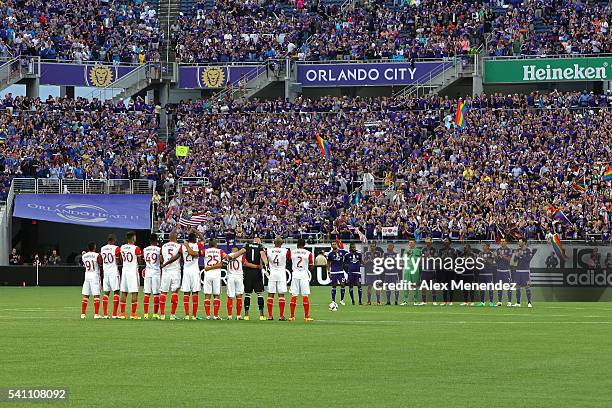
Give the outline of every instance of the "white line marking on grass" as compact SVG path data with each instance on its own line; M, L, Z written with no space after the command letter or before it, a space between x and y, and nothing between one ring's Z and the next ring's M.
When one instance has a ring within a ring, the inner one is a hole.
M429 324L588 324L612 324L612 321L534 321L465 321L461 320L453 321L412 320L399 321L391 320L337 320L315 319L315 323L319 322L337 324L367 324L400 325L408 323Z

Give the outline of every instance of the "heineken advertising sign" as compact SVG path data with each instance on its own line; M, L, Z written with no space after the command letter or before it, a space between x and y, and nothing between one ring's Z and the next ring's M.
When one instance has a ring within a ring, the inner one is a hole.
M485 60L485 69L484 84L509 83L515 83L577 81L595 81L612 80L612 57L591 57L589 58L554 58L520 59Z

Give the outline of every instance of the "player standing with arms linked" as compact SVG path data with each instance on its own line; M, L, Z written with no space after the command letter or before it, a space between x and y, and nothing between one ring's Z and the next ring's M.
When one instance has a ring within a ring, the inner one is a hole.
M178 303L178 292L181 282L180 262L179 258L182 253L182 245L177 243L177 231L172 231L169 236L169 241L162 246L161 253L162 272L160 289L161 293L160 300L160 320L165 320L165 307L168 292L172 292L171 299L171 313L170 320L181 320L175 315Z
M103 265L103 291L104 289L103 306L104 318L108 320L108 305L109 297L111 290L114 294L113 299L113 307L112 318L117 320L118 316L117 314L118 310L120 297L120 279L119 266L121 262L121 254L119 246L115 245L115 236L111 233L108 237L106 245L102 246L100 253L102 257Z
M349 247L349 252L345 254L343 261L348 275L349 294L353 305L355 305L354 286L358 286L358 297L359 305L362 305L362 298L363 292L361 282L361 269L362 257L361 253L357 251L355 243L351 243Z
M525 287L528 303L528 307L532 309L532 295L530 285L530 266L531 260L536 253L537 249L532 250L528 248L526 239L521 238L518 243L519 247L514 255L517 261L516 274L516 303L512 306L517 307L521 307L521 288Z
M328 253L327 258L328 262L327 267L328 280L330 278L332 287L331 292L331 298L333 303L335 303L337 289L337 285L340 284L341 288L341 295L340 304L345 305L344 299L345 293L345 284L344 259L345 251L339 249L337 242L332 242L331 245L332 250Z
M205 271L204 286L205 302L204 302L207 321L211 319L210 311L211 295L213 296L213 320L223 320L218 315L220 307L221 279L221 269L223 265L222 262L227 256L225 252L221 249L217 248L217 243L216 239L210 240L209 247L205 249L204 255L205 257Z
M197 241L197 235L194 231L188 234L188 241L185 242L182 253L183 257L183 277L181 289L183 293L185 316L185 320L190 320L189 311L190 294L192 299L192 313L191 320L203 320L197 314L199 299L198 295L201 289L201 280L200 271L198 263L199 257L204 248L203 242Z
M138 302L139 282L138 265L142 263L142 252L140 248L135 245L136 239L136 232L130 231L125 235L128 243L121 246L122 267L121 280L121 295L120 304L121 310L120 319L126 319L125 311L126 307L127 294L131 293L131 312L130 319L137 320L142 319L136 313Z
M157 234L151 234L150 239L150 245L143 249L145 263L144 286L144 298L143 302L144 312L143 319L149 319L149 306L151 293L153 294L154 300L154 309L153 318L159 319L159 302L160 288L161 270L160 265L161 253L161 249L157 244Z
M375 281L380 280L383 275L374 271L375 266L374 265L375 260L381 259L384 253L383 249L377 246L375 242L371 242L369 247L364 256L364 266L366 278L367 292L367 305L371 305L371 301L373 285ZM381 306L381 290L377 289L376 292L376 304Z
M301 237L297 242L297 249L291 252L291 262L293 272L291 286L291 293L290 308L291 314L290 321L295 321L295 311L297 303L297 296L302 295L302 299L304 310L305 321L312 321L309 315L309 309L310 281L314 267L314 261L312 253L305 249L305 240Z
M238 250L237 246L232 248L232 253L228 254L226 258L227 262L227 274L226 279L227 289L227 302L228 320L232 320L233 306L234 300L236 300L236 320L242 320L241 312L242 310L242 298L244 291L243 270L243 266L248 263L244 255L245 249Z
M507 246L507 242L506 239L501 239L500 244L500 248L498 248L496 252L497 272L496 281L503 283L511 283L511 278L510 263L512 252ZM498 301L496 306L502 306L503 290L499 288L498 293ZM507 306L512 306L512 291L508 288L507 295Z
M483 250L480 255L483 260L484 267L478 272L478 282L482 284L489 284L494 282L493 278L493 274L495 270L495 255L490 249L490 245L487 243L483 243ZM478 306L483 307L485 306L485 290L480 290L480 302ZM489 300L488 307L494 307L493 298L494 300L494 292L491 288L489 291Z
M275 247L267 250L267 256L269 260L268 299L267 297L268 320L273 320L272 310L273 312L274 295L278 293L279 317L279 321L287 321L284 315L285 303L285 292L287 292L287 279L286 270L291 260L291 253L289 249L281 247L283 240L277 237L274 241Z
M244 320L249 320L249 312L251 301L251 293L255 291L257 298L260 320L267 320L264 314L264 299L263 294L264 290L262 268L268 266L268 260L266 252L259 237L255 236L252 243L248 243L244 246L246 262L243 266L244 278L245 300L244 304L245 310Z
M86 319L86 311L90 295L94 295L94 319L99 319L103 317L99 315L100 295L100 271L102 264L102 260L101 255L96 252L96 244L92 242L88 244L88 251L83 255L82 260L85 267L85 277L82 289L82 308L81 319Z

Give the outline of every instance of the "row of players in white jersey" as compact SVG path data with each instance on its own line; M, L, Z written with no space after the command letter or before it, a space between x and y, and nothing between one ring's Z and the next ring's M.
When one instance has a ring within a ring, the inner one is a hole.
M272 312L275 294L278 294L279 320L287 320L284 315L285 303L284 295L287 291L286 270L290 265L292 269L291 298L291 320L295 320L295 309L298 295L302 296L306 321L310 321L308 297L310 293L309 283L313 266L313 254L305 249L303 240L298 241L298 249L292 251L282 247L282 239L276 239L274 247L266 250L265 265L250 264L243 255L246 250L234 248L230 254L217 247L216 239L210 240L208 248L199 240L196 233L191 233L184 244L178 244L176 233L170 233L170 241L159 247L156 234L151 234L150 245L142 250L136 245L136 233L128 232L126 236L127 243L119 247L115 243L115 237L110 235L106 244L96 253L96 243L90 243L82 259L85 267L81 318L85 318L89 297L94 295L94 319L109 318L109 297L113 291L113 308L111 318L126 319L127 293L131 294L131 310L130 319L142 319L137 313L138 293L140 288L139 265L144 264L144 318L149 319L149 304L152 295L154 309L152 318L165 320L165 310L168 293L171 299L171 309L170 320L181 320L176 314L179 288L183 293L183 301L185 312L185 320L203 320L197 314L199 303L199 292L203 290L205 297L204 303L206 319L221 320L219 316L221 287L221 268L226 267L227 300L228 318L232 319L233 304L236 299L236 320L242 319L242 297L244 293L243 266L255 270L262 269L268 278L268 317L260 316L260 320L273 320ZM200 255L205 258L203 289L199 262ZM99 314L101 287L103 292L103 315ZM181 258L183 266L181 278ZM211 295L213 307L211 315ZM190 314L190 299L192 304Z

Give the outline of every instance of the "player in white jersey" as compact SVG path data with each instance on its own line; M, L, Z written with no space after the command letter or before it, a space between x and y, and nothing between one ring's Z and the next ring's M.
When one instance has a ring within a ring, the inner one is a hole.
M201 278L199 264L199 258L204 247L203 243L197 240L197 233L191 232L188 237L188 241L183 246L183 278L181 290L183 293L184 298L185 320L190 320L189 309L190 294L192 299L192 311L191 320L203 320L197 314L199 299L198 295L201 290Z
M92 242L88 244L88 251L83 255L82 260L85 267L85 277L82 289L82 308L81 319L85 319L88 302L90 295L94 295L94 319L99 319L103 317L99 315L100 293L100 272L102 261L100 254L96 252L96 244Z
M295 321L295 312L297 301L297 296L301 294L304 308L305 321L312 321L313 319L309 317L309 302L310 288L309 284L313 267L313 256L311 252L305 249L305 240L301 238L297 242L297 249L291 252L291 262L293 271L291 285L291 293L290 308L291 314L290 321Z
M138 270L139 264L142 264L142 252L140 248L135 245L136 239L136 233L131 231L126 234L127 243L121 246L122 267L121 280L121 293L120 306L121 310L120 319L126 319L125 311L126 307L127 293L131 293L131 312L130 319L138 320L141 318L136 313L138 302L138 297L140 278Z
M287 281L286 270L288 265L291 261L291 253L289 249L280 247L284 241L280 238L276 238L274 242L275 247L267 250L267 256L269 264L268 291L267 305L268 311L268 320L274 320L272 315L274 299L274 294L278 294L279 313L280 315L279 320L283 321L287 320L284 315L285 303L285 293L287 290Z
M250 264L244 255L246 251L244 248L239 251L237 247L233 247L232 252L226 257L227 263L227 274L226 278L227 282L227 303L228 319L232 320L233 316L232 315L233 303L236 299L236 320L242 320L242 297L244 293L243 268L243 265L249 267L257 267L253 264Z
M207 321L211 319L210 311L211 295L214 297L213 306L213 320L222 320L218 315L220 305L221 275L222 261L227 257L226 253L221 249L217 248L217 241L213 238L209 243L209 247L205 249L204 253L205 259L205 271L204 286L205 302L204 302Z
M108 320L108 308L109 296L111 291L114 293L113 298L113 307L112 318L117 320L120 295L120 280L119 267L121 260L121 255L119 246L115 245L115 238L114 234L110 234L107 240L107 244L101 247L100 252L103 263L103 289L104 293L103 300L103 306L104 318Z
M171 313L170 320L181 320L175 315L178 302L178 291L180 287L181 278L180 265L179 259L183 251L183 246L177 242L177 231L172 231L169 236L169 241L162 246L161 253L161 264L162 272L161 277L160 316L160 320L165 320L165 306L168 292L172 292L171 299Z
M151 234L150 241L150 245L143 249L143 255L145 263L144 284L144 299L143 303L144 311L144 319L149 319L149 306L151 293L153 294L154 304L154 309L153 318L159 319L159 300L160 290L161 268L161 249L157 244L158 238L156 234Z

